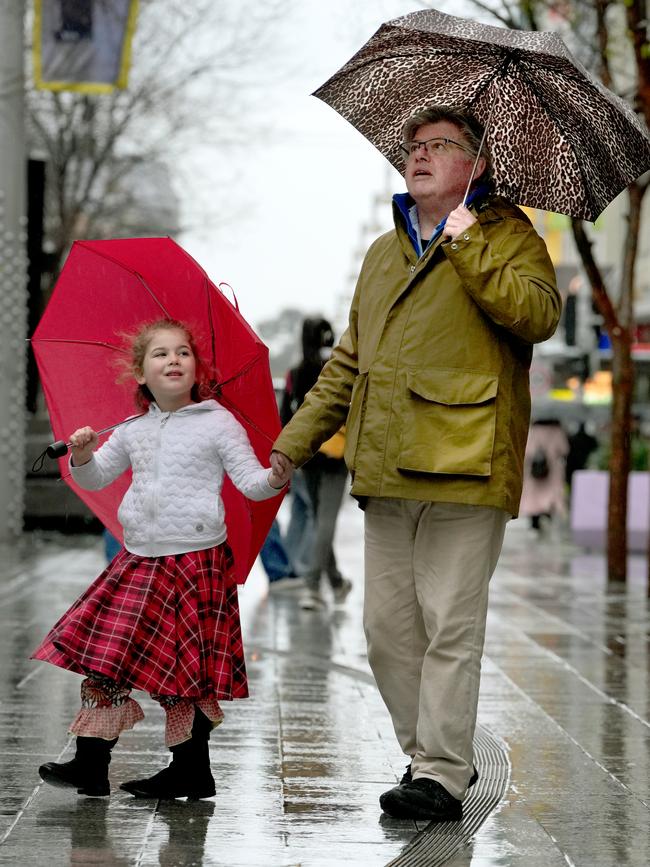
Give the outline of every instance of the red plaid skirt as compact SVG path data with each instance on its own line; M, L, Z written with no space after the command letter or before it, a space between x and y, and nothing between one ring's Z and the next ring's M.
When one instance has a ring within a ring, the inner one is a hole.
M199 699L211 696L227 700L249 696L240 624L236 581L232 571L233 561L230 547L225 543L217 547L183 554L151 558L140 557L123 550L58 621L31 657L79 673L98 672L122 684L151 693Z

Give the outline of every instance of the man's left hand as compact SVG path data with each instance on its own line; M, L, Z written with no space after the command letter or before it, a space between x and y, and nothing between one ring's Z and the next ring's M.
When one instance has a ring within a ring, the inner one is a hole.
M272 450L270 457L271 468L277 479L281 481L283 485L290 481L295 468L293 463L290 458L277 450Z
M460 205L450 213L442 233L444 237L454 238L458 236L472 225L477 222L476 218L464 205Z

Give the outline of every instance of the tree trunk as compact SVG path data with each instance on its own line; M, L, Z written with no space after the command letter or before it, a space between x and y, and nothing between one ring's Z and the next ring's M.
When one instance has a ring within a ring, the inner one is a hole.
M608 567L610 581L624 581L626 577L627 531L618 534L618 527L627 527L627 500L628 482L631 463L631 417L634 381L634 369L632 357L632 345L634 338L634 288L642 203L646 187L634 182L628 188L629 201L628 224L623 254L620 294L618 305L618 325L611 334L613 355L612 380L613 397L610 472L610 487L608 533ZM619 517L620 508L624 508L624 515Z
M612 344L612 382L611 451L609 469L610 484L609 491L607 541L607 554L608 576L610 581L625 582L627 577L627 515L628 481L630 465L630 440L632 395L634 375L631 352L632 336L630 328L618 326L610 336Z
M607 556L609 581L625 581L627 565L627 491L630 457L629 433L633 375L631 357L631 333L629 327L622 327L605 285L602 274L593 256L592 245L581 220L572 219L572 228L575 242L592 290L593 299L604 320L605 326L612 343L613 366L611 436L610 479L607 536ZM624 310L629 310L626 303Z

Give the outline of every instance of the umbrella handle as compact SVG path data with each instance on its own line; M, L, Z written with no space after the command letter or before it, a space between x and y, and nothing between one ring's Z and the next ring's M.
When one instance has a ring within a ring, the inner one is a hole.
M53 459L64 457L73 443L60 440L49 444L46 448L37 458L32 466L32 472L39 472L43 465L44 461L46 455ZM119 426L134 420L147 413L140 413L123 420L115 424L106 427L96 432L99 436L113 430Z
M50 444L38 456L33 462L31 470L34 473L40 472L43 467L46 455L51 458L63 457L67 452L70 444L61 440Z
M232 286L226 282L223 281L218 284L218 288L221 293L225 295L226 293L223 291L222 286L225 286L229 288L232 294L235 308L239 313L239 308L237 299L234 290Z
M48 457L53 459L65 456L72 443L61 440L48 445L45 452Z
M65 456L70 448L72 447L72 443L61 440L50 444L45 451L48 457L53 458L59 458ZM117 423L104 428L96 432L98 436L113 430L119 426L138 417L140 415L130 417Z

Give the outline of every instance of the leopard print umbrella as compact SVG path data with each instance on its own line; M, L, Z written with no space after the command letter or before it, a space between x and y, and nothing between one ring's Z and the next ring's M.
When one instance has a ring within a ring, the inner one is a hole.
M573 57L557 33L508 30L429 10L412 13L385 23L349 61L314 93L358 129L402 173L404 166L399 147L402 124L412 113L429 105L463 106L485 125L492 107L486 143L493 161L496 191L514 202L593 221L623 188L650 168L650 134L624 101L603 86Z

